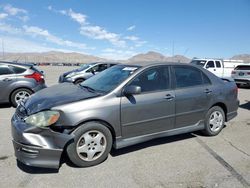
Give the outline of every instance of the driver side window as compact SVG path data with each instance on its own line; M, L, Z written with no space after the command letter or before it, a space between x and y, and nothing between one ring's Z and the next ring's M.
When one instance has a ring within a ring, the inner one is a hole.
M146 70L141 74L136 77L129 85L133 85L140 86L142 92L150 92L154 91L165 90L170 88L169 72L169 68L167 66L163 66L161 67L157 67Z
M214 62L215 61L208 61L207 66L206 64L206 68L214 68L215 67Z

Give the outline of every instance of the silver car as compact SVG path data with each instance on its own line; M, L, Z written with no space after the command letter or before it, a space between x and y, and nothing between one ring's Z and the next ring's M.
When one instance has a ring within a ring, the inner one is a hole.
M232 72L232 76L231 74L232 77L235 81L237 85L245 85L250 87L250 65L241 65L237 66Z
M78 85L67 83L57 85L43 90L33 95L18 107L12 119L12 132L15 154L18 160L28 165L41 167L58 168L63 150L67 153L70 160L76 165L82 167L97 165L106 159L112 147L118 149L157 138L201 130L207 135L212 136L219 134L224 126L224 122L228 121L236 116L239 103L237 98L238 92L237 87L234 82L225 82L206 70L192 65L184 64L164 63L166 64L156 64L143 67L131 65L116 65L106 70Z
M15 107L23 100L27 98L33 93L38 91L46 87L43 73L35 68L31 65L17 63L5 62L0 62L0 91L1 89L0 96L0 103L10 103Z
M98 63L90 63L82 65L80 68L64 73L59 77L59 83L67 82L71 82L75 84L78 84L99 73L107 69L108 68L113 66L117 64L118 63L110 63L104 62L100 62Z

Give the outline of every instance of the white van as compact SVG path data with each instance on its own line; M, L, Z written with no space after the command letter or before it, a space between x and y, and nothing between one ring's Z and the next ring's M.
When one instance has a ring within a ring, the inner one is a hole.
M206 69L213 73L217 76L221 78L227 78L231 77L231 74L235 67L236 67L239 65L244 65L248 64L249 65L250 63L245 63L241 60L231 60L213 59L194 59L189 63L194 64L200 66L201 66Z

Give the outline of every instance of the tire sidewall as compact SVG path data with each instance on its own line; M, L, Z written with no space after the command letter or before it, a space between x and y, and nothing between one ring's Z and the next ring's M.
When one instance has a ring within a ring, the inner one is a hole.
M220 133L224 126L225 120L225 114L222 108L218 106L213 106L215 107L210 108L207 113L206 115L205 126L205 130L204 130L206 135L213 136L218 135ZM220 128L220 129L215 132L211 130L210 125L210 117L213 112L214 112L217 111L221 112L221 113L223 117L223 124Z
M74 136L74 141L68 145L66 149L67 153L68 156L71 161L71 162L80 167L87 167L96 165L104 161L108 156L112 147L112 135L108 128L98 122L89 122L79 127L74 131L72 133L75 137ZM106 138L107 145L105 150L103 154L97 159L93 161L85 161L81 159L78 155L76 150L76 146L79 140L83 134L92 130L97 130L101 132Z

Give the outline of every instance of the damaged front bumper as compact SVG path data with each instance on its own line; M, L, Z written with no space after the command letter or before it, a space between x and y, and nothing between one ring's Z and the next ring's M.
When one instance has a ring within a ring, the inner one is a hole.
M72 135L56 132L48 128L41 128L28 125L24 122L23 118L19 117L16 112L12 118L12 130L13 144L16 158L21 162L27 165L31 166L49 168L59 168L61 156L64 147L69 141L73 139Z

